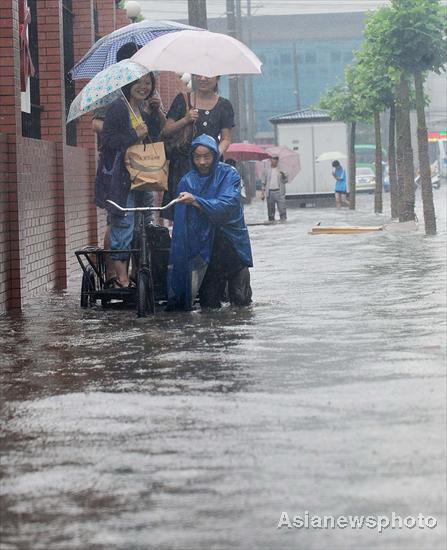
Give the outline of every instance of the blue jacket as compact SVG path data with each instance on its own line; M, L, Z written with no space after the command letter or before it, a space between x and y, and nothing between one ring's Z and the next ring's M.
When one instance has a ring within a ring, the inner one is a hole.
M175 208L174 222L168 276L168 308L190 310L204 277L212 252L215 231L218 227L231 243L243 263L247 266L253 265L250 241L240 201L240 175L234 167L219 161L219 151L216 141L208 135L201 135L192 141L190 157L192 169L180 181L177 188L177 194L185 191L193 194L201 209L191 205L177 204ZM199 144L213 151L214 161L210 174L204 177L199 174L192 163L192 153Z
M122 206L126 205L127 197L131 187L130 177L124 163L124 158L127 148L138 142L139 138L131 123L128 107L123 99L117 99L108 107L101 136L101 151L96 178L96 196L95 201L98 206L106 209L119 216L125 215L104 201L110 199ZM142 110L141 115L149 130L150 138L155 142L161 130L160 120Z
M338 166L335 170L335 175L336 179L335 190L337 192L346 192L347 188L346 177L346 173L342 166Z

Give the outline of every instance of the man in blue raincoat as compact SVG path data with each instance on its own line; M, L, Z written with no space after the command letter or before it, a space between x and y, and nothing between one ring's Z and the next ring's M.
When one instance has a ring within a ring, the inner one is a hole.
M168 310L191 310L198 294L201 308L220 308L227 282L229 300L233 305L244 306L251 304L251 293L249 267L253 266L250 242L240 202L240 176L235 168L219 161L219 152L217 142L209 135L202 135L193 140L190 153L192 169L180 181L177 188L178 202L175 208L174 221L168 276Z

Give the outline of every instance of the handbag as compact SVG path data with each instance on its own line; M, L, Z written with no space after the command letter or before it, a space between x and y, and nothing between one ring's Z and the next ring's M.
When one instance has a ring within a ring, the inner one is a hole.
M168 138L168 146L171 151L176 151L181 154L188 155L191 144L193 137L194 129L195 125L188 124ZM191 98L190 93L182 92L183 97L185 104L185 112L188 112L192 108L191 103Z
M168 178L169 162L166 158L165 148L163 142L148 142L150 143L137 144L130 146L125 152L124 162L130 176L131 186L131 190L154 191L167 191L168 187Z

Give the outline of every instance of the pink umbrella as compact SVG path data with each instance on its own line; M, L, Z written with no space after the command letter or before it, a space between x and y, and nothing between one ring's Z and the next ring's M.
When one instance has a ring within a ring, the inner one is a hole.
M261 160L269 158L270 156L266 150L259 146L255 144L245 143L232 143L228 148L224 155L225 159L232 158L237 161L256 160Z
M269 156L276 156L280 159L278 164L281 171L285 172L288 176L288 181L290 182L297 176L300 171L300 160L299 153L288 148L284 146L270 146L265 148L266 152L269 153Z

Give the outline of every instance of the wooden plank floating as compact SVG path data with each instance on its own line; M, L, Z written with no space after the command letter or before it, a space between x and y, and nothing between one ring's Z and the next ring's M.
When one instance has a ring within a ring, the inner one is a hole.
M384 226L314 226L310 232L310 234L355 234L372 232L383 231Z

